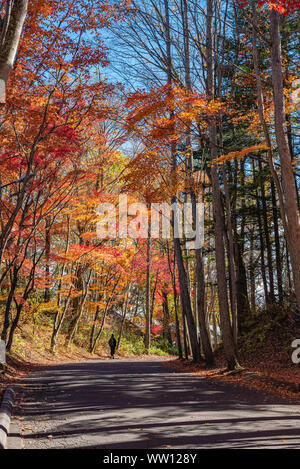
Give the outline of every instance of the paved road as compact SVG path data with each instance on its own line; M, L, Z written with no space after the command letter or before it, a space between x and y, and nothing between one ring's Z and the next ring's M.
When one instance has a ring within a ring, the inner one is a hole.
M24 449L76 448L127 449L138 449L179 448L183 449L206 448L300 448L300 408L278 398L266 398L263 392L247 391L225 384L218 383L187 373L177 373L163 365L160 359L138 360L118 360L55 365L31 374L25 379L19 408L15 408L14 426L20 418Z

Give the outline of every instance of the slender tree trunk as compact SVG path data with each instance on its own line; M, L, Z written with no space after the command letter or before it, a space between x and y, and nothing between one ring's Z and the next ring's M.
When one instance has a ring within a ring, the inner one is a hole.
M260 243L260 256L261 272L263 284L265 299L266 303L270 302L269 301L269 296L267 280L266 276L265 257L265 246L263 232L261 217L261 212L260 199L258 194L258 190L256 188L256 208L257 216L258 228ZM255 175L255 169L254 160L252 164L253 170L253 175Z
M159 273L157 272L154 286L152 290L151 306L150 309L150 330L152 330L153 317L155 304L155 298L157 286L158 280L158 275Z
M188 360L190 354L190 350L188 341L187 334L186 320L183 312L183 329L184 347L184 351L185 359Z
M77 266L75 271L76 273L76 278L74 282L75 295L71 303L71 309L70 307L71 312L66 337L66 347L70 343L71 339L77 324L78 318L81 314L80 309L83 295L84 285L83 275L84 273L83 268L80 264L79 266Z
M77 327L82 315L87 297L89 289L90 279L91 279L92 271L90 270L86 283L85 287L85 291L81 297L81 298L78 310L77 309L77 314L73 319L70 326L68 334L66 340L66 347L68 348L70 345L74 337Z
M286 263L287 277L288 289L290 293L292 289L291 273L290 268L290 264L289 253L287 244L287 242L285 246L286 256Z
M266 249L267 253L268 268L269 286L269 291L271 304L275 302L274 278L273 269L273 260L272 251L269 233L268 213L268 209L266 199L265 188L263 178L263 169L261 161L259 159L259 177L261 194L262 208L262 213L264 232Z
M256 308L256 304L255 285L255 275L254 254L254 231L253 228L250 232L250 245L249 266L249 271L250 291L250 302L252 311L254 312Z
M98 342L102 334L105 324L107 316L108 311L107 307L103 313L100 328L95 338L91 351L91 353L95 353L97 345Z
M277 284L279 303L281 304L283 300L283 291L282 270L282 260L280 242L279 230L278 221L278 214L276 198L275 186L273 181L271 181L272 208L274 228L275 247L276 259L276 270Z
M69 290L68 296L66 300L64 308L60 316L58 312L57 315L56 314L50 345L50 351L53 355L55 352L56 344L58 335L60 331L65 317L70 303L71 295L73 290L73 286L72 284Z
M163 315L164 313L163 320L163 338L168 341L171 346L172 344L172 337L170 327L170 317L168 299L166 292L162 292L163 300Z
M172 280L173 294L174 307L175 313L175 318L176 336L177 340L178 352L179 359L183 359L183 353L181 340L180 327L180 326L177 297L176 284L176 269L175 258L174 256L173 269L172 269L169 248L167 244L168 259L168 263L171 276Z
M56 345L57 337L63 321L65 317L61 318L58 310L54 317L53 328L50 345L50 350L54 355ZM63 282L62 279L65 273L66 262L64 262L62 266L58 288L57 303L57 307L60 308L61 302L61 291ZM71 217L67 216L67 233L66 237L65 256L67 255L69 249L70 233L70 218ZM73 289L73 285L71 285L67 299L69 305L71 293Z
M197 362L201 361L201 357L200 350L198 342L197 333L196 327L192 310L188 285L188 280L185 269L183 259L179 238L174 237L174 244L175 252L179 275L180 294L182 303L182 307L187 322L192 351L193 359Z
M205 310L205 292L204 269L203 260L201 251L198 248L196 251L196 264L197 286L197 301L198 315L200 334L204 357L208 365L214 365L214 359L208 332L207 327L206 317Z
M48 216L46 220L45 237L45 254L46 270L45 268L46 276L45 274L46 284L45 292L44 296L45 302L49 302L50 300L50 285L49 287L50 281L50 264L51 242L51 234L50 221Z
M102 317L100 328L94 340L93 347L92 345L91 353L95 353L96 348L99 340L102 334L105 324L107 316L111 303L112 302L114 298L114 294L120 280L120 275L115 284L110 297L107 301L106 299L106 304Z
M237 358L231 325L227 293L226 271L224 247L224 226L221 196L219 182L219 175L217 165L212 164L211 170L212 190L215 240L216 264L219 302L220 318L225 355L227 360L228 369L232 370L239 366ZM206 51L207 73L207 89L209 100L214 98L213 56L212 28L213 12L213 0L207 0L207 10ZM211 157L212 163L217 157L217 142L216 123L212 120L209 126L209 133Z
M151 291L151 231L150 224L149 222L148 227L147 247L146 256L147 269L146 272L146 297L145 320L145 347L146 353L150 353L151 341L151 307L150 303Z
M181 339L180 328L179 315L178 313L177 296L175 291L174 299L175 317L176 336L177 340L178 352L178 358L181 359L183 358L183 353Z
M235 345L237 348L238 332L238 322L237 299L237 295L236 282L237 284L236 273L235 260L234 253L233 230L232 225L231 210L230 197L226 174L224 165L222 165L222 175L224 187L225 197L225 202L227 214L227 221L228 243L228 258L229 264L232 294L231 295L232 326Z
M18 324L22 310L22 304L18 304L16 308L16 315L12 323L11 328L9 333L9 337L7 343L7 345L6 349L8 353L9 351L10 353L12 345L13 341L14 333Z
M128 309L129 292L130 292L131 283L129 283L127 287L126 295L125 300L123 304L122 316L121 321L118 338L117 343L116 350L118 353L120 345L124 327Z
M214 351L217 348L218 344L218 338L217 329L216 316L215 312L212 313L213 323L213 328L214 344Z
M11 282L9 294L6 303L4 315L4 321L1 335L1 339L6 342L9 326L10 328L10 313L11 307L13 300L14 294L17 286L19 269L16 267L14 267Z
M89 345L89 351L92 352L93 348L94 341L96 330L96 326L99 315L99 310L100 312L99 304L96 308L95 314L94 315L92 327L90 336Z

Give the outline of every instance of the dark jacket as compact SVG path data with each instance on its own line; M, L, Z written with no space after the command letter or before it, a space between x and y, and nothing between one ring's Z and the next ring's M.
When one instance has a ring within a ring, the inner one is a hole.
M109 341L109 343L110 347L115 348L117 343L115 338L113 337L111 337Z

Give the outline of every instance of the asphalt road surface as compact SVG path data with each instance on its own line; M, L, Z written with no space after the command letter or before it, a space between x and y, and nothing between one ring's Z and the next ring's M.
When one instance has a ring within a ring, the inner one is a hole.
M247 390L214 381L187 373L178 373L162 364L160 359L137 360L133 359L117 360L64 364L47 367L27 376L19 393L11 429L20 424L22 438L21 443L25 449L62 449L66 448L95 449L152 449L257 448L300 448L300 406L281 399L268 396L263 392ZM14 449L15 435L11 433L9 449Z

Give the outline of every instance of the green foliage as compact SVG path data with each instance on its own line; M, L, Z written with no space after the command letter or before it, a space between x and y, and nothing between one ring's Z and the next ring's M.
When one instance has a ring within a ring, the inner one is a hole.
M122 354L129 355L141 355L145 353L145 347L143 337L135 335L136 334L129 334L127 333L124 337L123 335L120 345L120 351Z
M126 355L142 355L146 353L144 342L144 338L131 332L126 332L123 336L120 345L120 353ZM163 356L167 354L170 355L177 355L178 353L177 347L170 344L166 339L159 338L152 340L151 344L150 353L156 355ZM108 338L113 332L117 336L116 331L110 330L109 332L105 331L105 336L103 336L103 339L108 340Z
M150 348L150 354L155 355L161 356L165 356L166 354L166 352L159 348L154 345L153 344Z
M174 345L169 343L169 341L160 337L160 338L155 339L152 341L151 348L157 350L159 350L163 352L162 354L174 355L178 355L178 350L177 346ZM157 352L152 352L155 353Z
M286 318L285 312L274 306L268 310L258 311L253 311L244 319L243 326L243 332L241 336L241 343L248 351L255 350L264 344L272 331L277 330L282 327L283 323Z

